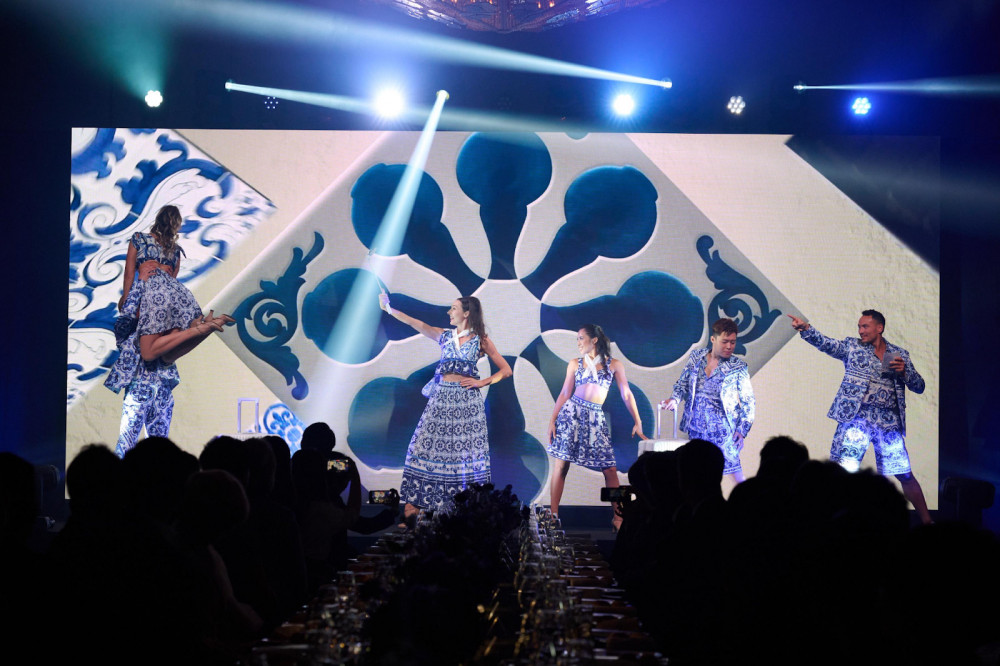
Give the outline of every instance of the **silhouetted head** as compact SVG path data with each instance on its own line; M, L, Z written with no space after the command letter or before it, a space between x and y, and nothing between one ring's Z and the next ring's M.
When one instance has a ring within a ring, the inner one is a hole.
M722 452L716 445L701 439L692 439L677 450L678 475L680 492L686 502L695 504L712 497L721 497L721 483L725 462Z
M307 427L303 432L300 447L305 450L313 450L327 456L332 452L336 445L336 435L330 426L323 422L316 422Z
M218 436L207 443L199 457L202 469L206 470L217 469L225 470L235 477L246 489L249 484L250 470L249 452L244 442L228 436Z
M177 521L178 530L196 543L204 545L213 543L220 537L247 519L249 508L249 504L242 485L230 474L223 470L208 470L195 473L189 480L178 512Z
M187 479L199 469L198 460L175 445L171 440L161 437L151 437L141 441L126 453L122 460L128 507L164 523L172 522L183 494Z
M104 444L91 444L81 450L66 469L66 488L70 498L71 511L74 516L117 511L123 500L123 485L124 473L123 462Z

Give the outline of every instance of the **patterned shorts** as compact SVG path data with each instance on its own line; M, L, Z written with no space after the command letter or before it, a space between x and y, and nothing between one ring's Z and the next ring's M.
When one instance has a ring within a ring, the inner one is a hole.
M724 461L723 475L742 473L740 450L733 442L733 434L720 424L717 429L704 432L700 432L695 428L689 426L686 433L690 439L702 439L718 446L723 453Z
M573 396L565 402L557 416L555 436L546 451L555 458L568 461L590 469L601 470L616 466L614 453L610 440L610 432L601 406Z
M421 507L432 508L450 501L452 497L472 483L484 484L490 482L490 456L484 400L479 389L466 389L457 382L441 381L431 396L420 418L407 450L400 493L402 501Z
M849 471L853 472L858 470L869 445L874 446L878 473L884 475L896 475L910 473L911 467L901 429L901 424L898 413L894 410L862 405L856 417L848 422L839 424L835 433L831 450L831 460L836 462Z

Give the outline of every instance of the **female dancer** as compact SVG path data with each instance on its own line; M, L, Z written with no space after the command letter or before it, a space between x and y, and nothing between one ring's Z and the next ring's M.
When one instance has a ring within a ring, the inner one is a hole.
M471 483L486 483L490 481L490 459L484 400L478 389L511 376L511 368L486 333L480 301L474 297L463 297L454 301L448 311L450 329L434 327L390 307L388 296L382 293L379 304L387 313L437 342L442 353L433 379L425 387L423 393L429 398L408 447L400 492L406 518L415 515L420 508L433 507L448 500ZM488 356L500 370L485 379L478 379L477 362L484 355Z
M582 358L569 361L565 382L556 402L548 430L549 440L548 453L552 456L554 473L550 481L551 510L556 516L571 462L587 468L602 470L607 487L618 487L619 483L609 430L602 408L613 378L617 381L620 394L634 420L632 435L645 439L638 410L621 362L610 355L610 341L600 326L588 323L577 332L577 346ZM616 511L612 523L616 529L621 525L621 518Z
M114 325L119 355L104 384L116 393L126 387L117 451L120 457L134 446L144 426L148 436L168 436L174 402L172 390L180 381L174 361L194 348L215 331L222 331L224 325L234 321L227 314L215 318L213 310L206 318L190 291L176 279L182 251L175 241L183 220L177 206L168 205L159 210L149 234L136 232L130 240L124 275L123 294L119 302L121 314Z

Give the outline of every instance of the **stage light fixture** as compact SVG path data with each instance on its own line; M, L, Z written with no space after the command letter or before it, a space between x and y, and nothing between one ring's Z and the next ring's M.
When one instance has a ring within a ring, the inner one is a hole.
M279 103L278 99L272 96L266 96L263 103L266 110L272 110L276 109Z
M405 109L405 99L402 93L397 89L385 89L377 93L374 102L374 108L376 112L380 117L388 119L399 117Z
M731 114L737 116L742 113L746 106L745 100L740 96L731 96L727 104L727 108Z
M635 100L630 94L619 94L614 99L612 103L612 108L616 115L623 117L631 116L635 109Z
M156 90L148 90L144 98L146 103L149 107L154 108L159 107L163 101L163 97L160 91Z
M855 98L851 106L852 110L855 115L867 115L872 107L870 100L866 97Z

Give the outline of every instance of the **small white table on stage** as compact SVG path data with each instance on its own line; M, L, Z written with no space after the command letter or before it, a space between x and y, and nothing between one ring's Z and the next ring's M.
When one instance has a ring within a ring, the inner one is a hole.
M677 414L676 409L672 410L673 418L673 425L672 438L668 439L662 438L661 429L661 418L665 407L660 403L657 408L657 422L656 426L655 439L640 440L638 452L639 455L649 452L673 451L687 443L687 439L678 439L677 420Z

